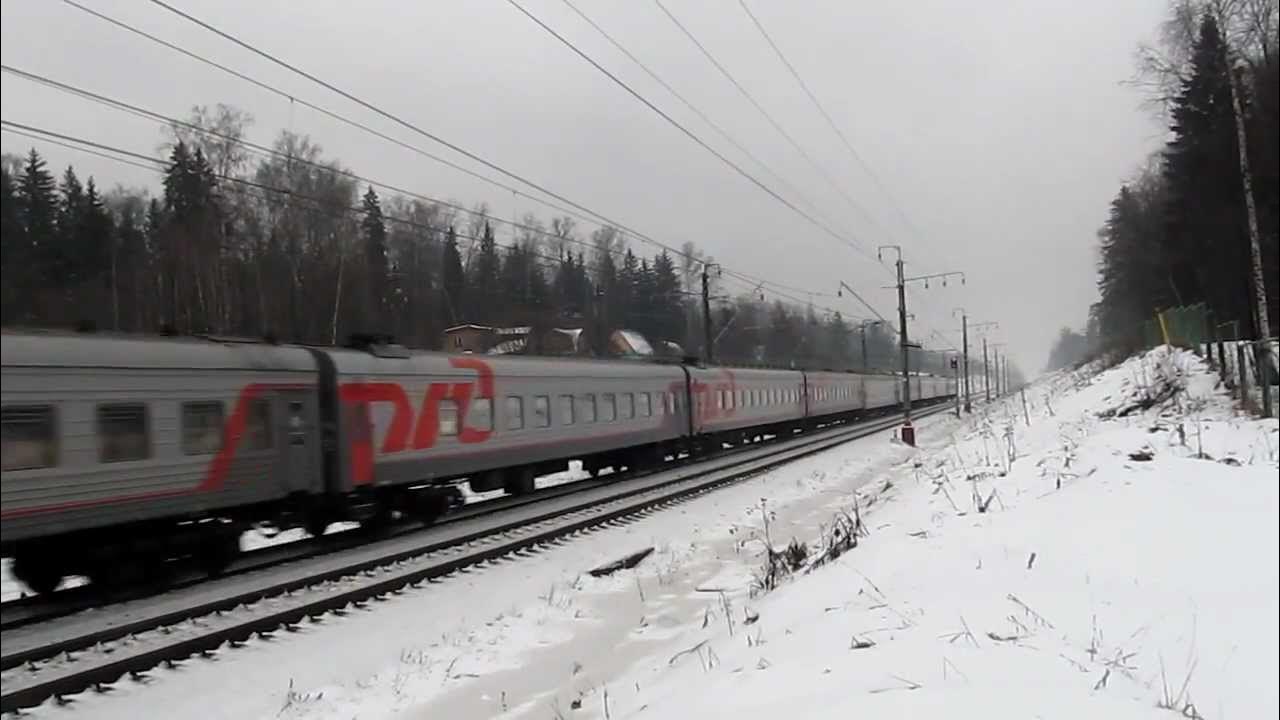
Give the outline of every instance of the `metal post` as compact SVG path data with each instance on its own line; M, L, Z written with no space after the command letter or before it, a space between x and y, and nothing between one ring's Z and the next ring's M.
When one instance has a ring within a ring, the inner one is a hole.
M864 321L860 326L861 336L861 350L862 370L865 372L869 370L866 334L867 325Z
M991 380L993 389L992 394L993 399L998 399L1000 396L1000 384L999 379L1000 359L998 346L992 345L992 361Z
M984 335L983 340L983 365L984 383L985 401L990 404L991 398L990 377L988 363L988 350L986 337Z
M952 361L954 365L955 389L954 395L955 405L955 411L957 419L961 417L961 411L960 394L959 390L960 386L960 364L956 358L953 358Z
M900 253L897 263L897 285L899 304L900 334L904 388L903 395L903 403L904 425L909 427L911 420L911 409L909 359L909 346L907 322L907 312L905 296L904 265Z
M709 266L704 264L701 280L701 290L704 321L705 346L704 355L705 361L708 365L713 362L713 349L712 320L709 303Z
M962 334L963 356L964 386L964 408L966 413L972 413L971 398L971 384L970 380L968 334L967 314L962 314Z

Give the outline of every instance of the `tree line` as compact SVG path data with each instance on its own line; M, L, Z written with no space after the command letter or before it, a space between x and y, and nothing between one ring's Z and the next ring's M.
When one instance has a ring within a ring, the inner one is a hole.
M1217 324L1235 322L1239 337L1275 336L1278 311L1278 230L1280 223L1280 73L1277 60L1277 3L1273 0L1182 0L1174 4L1159 47L1142 49L1139 78L1168 115L1170 136L1162 149L1114 196L1105 225L1100 230L1099 301L1092 306L1084 336L1091 347L1133 348L1142 342L1142 324L1164 308L1205 303ZM1271 327L1259 327L1251 262L1251 238L1243 168L1248 165ZM1075 338L1064 335L1067 347L1055 347L1051 365L1074 353Z
M697 357L706 355L700 293L704 264L713 262L692 243L644 257L628 244L624 231L607 225L583 232L573 217L559 216L545 222L531 213L514 223L496 220L483 204L471 207L380 190L360 179L307 136L283 130L266 153L242 141L253 119L239 108L196 107L188 120L165 128L160 184L155 190L115 185L105 192L95 178L82 179L70 165L57 175L35 148L21 156L5 154L1 176L3 244L0 320L4 325L256 337L311 344L341 344L354 334L387 334L412 347L440 350L444 328L464 324L532 327L532 339L551 327L583 327L594 354L608 354L607 335L618 328L639 332L651 342L668 341ZM716 361L841 369L900 367L896 338L885 324L859 328L836 312L764 299L757 290L733 296L713 277L713 342ZM913 350L913 369L950 373L941 354ZM526 351L540 352L535 340Z

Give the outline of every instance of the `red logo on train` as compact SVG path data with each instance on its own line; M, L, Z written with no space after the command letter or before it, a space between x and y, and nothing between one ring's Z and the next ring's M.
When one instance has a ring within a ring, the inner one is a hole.
M383 454L399 453L408 449L421 450L433 447L439 439L439 405L444 400L452 401L457 410L458 426L457 435L458 441L467 445L487 441L493 432L491 428L474 428L467 424L468 412L474 391L478 388L477 397L490 400L491 408L495 392L494 373L488 363L480 359L465 357L451 357L448 362L455 368L473 370L478 375L475 381L439 381L430 383L416 418L407 393L398 382L344 382L339 388L339 398L343 406L345 425L354 432L351 441L353 484L366 484L372 481L373 462L372 431L369 407L373 403L384 402L392 404L393 414L380 449Z

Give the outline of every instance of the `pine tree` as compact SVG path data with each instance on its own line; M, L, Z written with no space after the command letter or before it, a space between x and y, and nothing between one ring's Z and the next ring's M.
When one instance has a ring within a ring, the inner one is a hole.
M1 167L0 172L0 322L7 324L15 321L25 313L26 300L21 294L26 285L26 277L31 271L31 249L23 222L18 191L15 185L15 178L11 177L7 167Z
M680 292L680 277L670 255L664 250L653 259L653 298L654 312L658 315L660 324L656 331L663 339L675 341L684 336L684 310Z
M466 284L466 280L463 270L457 243L457 236L453 226L449 226L443 250L442 261L442 284L451 324L458 324L464 322L467 318L464 293Z
M391 327L387 309L387 299L391 291L388 265L386 227L380 200L371 185L363 198L361 225L365 264L363 321L369 329Z
M473 320L483 323L492 324L498 321L502 293L499 284L500 260L492 228L486 221L476 257L472 260L468 288L470 300L469 308L474 315Z
M1221 319L1238 319L1247 326L1251 316L1247 281L1248 245L1226 54L1221 33L1212 13L1204 14L1192 53L1191 71L1182 85L1172 112L1174 136L1165 152L1164 176L1169 192L1166 221L1167 252L1171 262L1172 280L1180 305L1206 300Z

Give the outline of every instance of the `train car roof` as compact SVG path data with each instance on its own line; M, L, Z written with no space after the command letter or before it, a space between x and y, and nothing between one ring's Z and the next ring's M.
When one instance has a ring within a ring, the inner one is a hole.
M317 362L306 348L265 343L201 337L151 337L93 333L6 331L0 334L0 360L3 367L130 368L161 369L315 371Z
M466 363L479 362L486 364L500 377L614 378L619 377L646 378L683 378L683 372L678 364L555 356L520 356L477 354L461 354L413 350L399 356L383 355L352 349L333 349L328 351L339 374L475 374L467 366L457 367L452 362L461 360Z
M704 376L708 374L721 377L727 373L732 375L736 380L761 382L766 381L773 381L785 378L789 381L800 382L802 375L802 371L798 369L794 370L781 368L773 369L710 365L690 367L690 371L696 376Z

